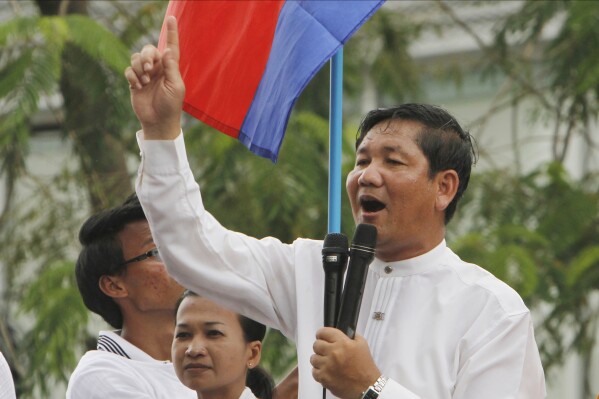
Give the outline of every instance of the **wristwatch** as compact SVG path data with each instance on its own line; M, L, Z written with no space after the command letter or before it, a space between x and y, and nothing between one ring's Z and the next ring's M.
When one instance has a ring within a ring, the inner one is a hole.
M384 387L388 380L389 379L381 375L375 382L373 385L369 386L367 390L366 391L362 393L362 395L360 399L377 399L379 396Z

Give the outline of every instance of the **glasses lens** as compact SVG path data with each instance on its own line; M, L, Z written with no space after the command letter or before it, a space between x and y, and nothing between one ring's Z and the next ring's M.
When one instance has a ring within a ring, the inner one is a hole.
M143 254L125 261L122 265L126 265L131 263L144 261L145 260L149 258L155 258L157 261L162 262L162 257L161 259L160 254L157 248L155 248Z
M159 250L156 248L151 251L151 256L155 258L155 260L162 262L162 258L161 258Z

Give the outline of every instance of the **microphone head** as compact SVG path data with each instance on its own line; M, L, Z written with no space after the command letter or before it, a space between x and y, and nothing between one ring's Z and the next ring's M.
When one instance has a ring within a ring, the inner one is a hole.
M376 244L377 238L377 230L375 226L370 224L358 224L355 231L354 236L352 240L352 248L358 249L370 252L374 252Z
M340 254L345 254L349 252L348 238L344 234L340 233L330 233L325 236L323 245L322 254L324 255L333 253Z

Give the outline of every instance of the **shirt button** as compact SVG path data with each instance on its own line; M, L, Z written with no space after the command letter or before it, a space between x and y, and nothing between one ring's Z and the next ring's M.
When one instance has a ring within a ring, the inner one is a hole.
M393 268L390 266L385 266L384 270L386 274L389 274L393 272Z
M374 312L373 317L374 320L380 320L378 321L384 320L384 313L382 312Z

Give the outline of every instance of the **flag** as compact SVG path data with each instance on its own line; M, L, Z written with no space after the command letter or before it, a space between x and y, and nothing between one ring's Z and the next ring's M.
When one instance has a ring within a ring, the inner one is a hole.
M183 109L189 114L224 133L238 139L252 152L276 162L292 107L302 91L319 69L382 4L385 0L286 0L180 1L170 0L166 15L174 15L178 20L180 48L180 68L186 87ZM165 46L166 34L164 26L159 42L159 49Z

